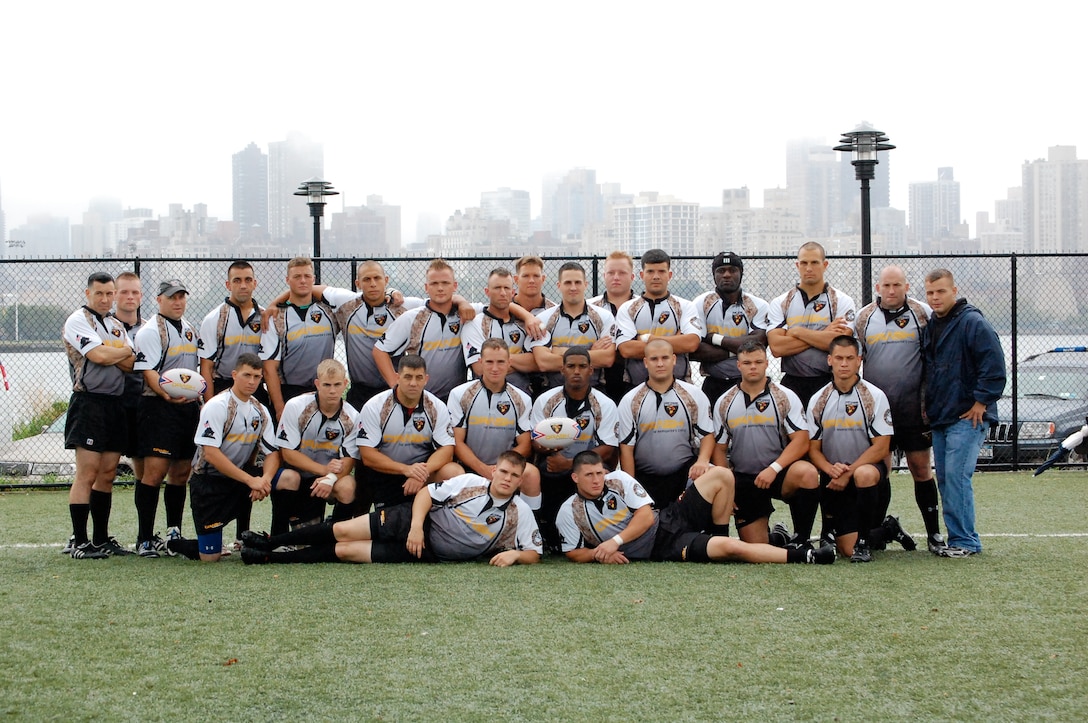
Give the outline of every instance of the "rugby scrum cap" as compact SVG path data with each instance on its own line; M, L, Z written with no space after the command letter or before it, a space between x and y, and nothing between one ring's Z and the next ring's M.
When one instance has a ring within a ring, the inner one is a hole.
M724 266L733 266L743 273L743 261L738 255L732 252L723 252L717 253L712 262L712 271Z
M165 296L169 297L181 292L189 293L185 285L179 279L171 279L160 283L158 294L160 296Z

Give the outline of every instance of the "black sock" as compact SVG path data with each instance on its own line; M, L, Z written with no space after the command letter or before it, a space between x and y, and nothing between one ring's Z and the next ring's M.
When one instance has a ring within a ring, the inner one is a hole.
M199 542L195 539L180 539L178 540L168 540L167 545L170 550L180 554L191 560L200 560L199 547Z
M159 488L146 485L142 483L136 483L134 493L134 499L138 520L138 527L137 542L150 541L154 536L155 521L159 496Z
M276 563L304 563L327 562L339 562L335 550L335 544L319 544L297 550L278 553L269 553L270 561ZM303 529L314 529L311 527Z
M879 526L873 519L879 512L879 490L877 485L870 487L858 487L856 496L858 529L858 543L868 545L873 528Z
M247 503L240 505L236 521L236 540L241 538L241 533L250 529L252 508L252 502L250 499Z
M74 544L77 546L88 541L87 524L90 511L90 505L82 503L69 504L70 515L72 523L72 534L74 538Z
M272 549L286 545L335 545L336 539L334 535L332 522L322 522L322 523L303 527L271 537L268 544Z
M811 536L813 526L819 504L820 492L818 488L808 489L802 488L795 491L788 502L794 529L794 540L801 542L807 542Z
M324 499L313 497L307 492L303 492L299 494L298 502L299 502L297 515L300 523L307 523L313 521L324 521L326 504Z
M355 509L355 501L347 503L336 502L332 509L331 520L334 522L350 519L356 516Z
M185 500L186 498L186 485L178 485L168 484L165 486L164 499L164 504L166 523L167 527L176 527L180 529L183 521Z
M109 521L112 503L112 493L91 489L89 505L90 514L93 524L93 542L97 545L103 545L109 538Z
M290 519L294 513L296 505L296 490L276 489L271 492L272 514L270 533L274 536L288 532L290 528Z
M921 513L928 537L940 533L939 510L939 500L937 484L934 478L927 480L915 482L915 496L918 507Z
M875 524L879 524L889 512L892 493L890 477L885 477L877 485L878 502L874 516Z
M809 550L806 548L786 548L787 556L787 563L801 564L806 563Z

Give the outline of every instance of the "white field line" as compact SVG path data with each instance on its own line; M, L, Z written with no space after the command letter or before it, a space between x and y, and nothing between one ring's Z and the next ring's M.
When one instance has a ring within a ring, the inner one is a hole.
M1073 532L1071 533L980 533L980 537L985 538L1037 538L1042 539L1065 538L1088 538L1088 532ZM5 543L0 545L0 549L23 549L56 548L63 547L64 543ZM924 540L924 533L914 533L914 537L918 540Z

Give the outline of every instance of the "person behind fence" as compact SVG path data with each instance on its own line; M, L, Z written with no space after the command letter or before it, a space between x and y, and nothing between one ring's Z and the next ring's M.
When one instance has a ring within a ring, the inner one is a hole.
M526 461L518 452L506 451L500 455L491 480L469 473L422 487L411 502L374 511L369 515L335 523L329 522L270 537L252 532L247 533L241 557L246 564L343 561L361 563L488 560L491 565L501 567L538 562L542 553L541 538L532 512L517 493ZM309 545L295 551L273 552L278 546Z
M972 478L980 449L989 428L997 423L996 403L1003 393L1006 382L1004 355L996 332L979 310L960 297L951 271L937 268L925 277L926 300L934 312L922 333L926 373L925 408L932 429L934 458L949 546L939 553L944 557L961 558L981 553L982 545L976 528Z
M160 283L157 297L158 313L144 324L136 336L136 358L134 369L144 373L144 390L138 406L139 453L144 459L144 475L135 487L134 500L138 519L137 552L141 557L150 558L173 554L155 531L156 512L162 483L166 481L163 497L168 539L180 538L185 505L186 487L196 449L193 439L200 413L200 400L170 397L159 385L160 374L171 369L199 370L199 354L202 344L197 328L184 318L189 294L187 287L177 278Z
M729 521L733 507L733 475L723 467L714 467L688 487L676 503L659 512L654 506L654 501L636 479L621 471L607 473L599 455L586 450L575 457L572 473L577 492L561 506L555 522L562 539L561 550L571 561L622 564L637 560L708 562L797 563L832 564L836 558L833 547L784 549L761 543L748 543L729 537Z
M168 548L172 553L207 562L220 560L223 544L223 529L240 513L249 510L251 504L268 496L280 462L271 414L254 396L263 378L263 363L258 355L246 351L237 357L232 375L233 387L218 394L203 407L194 441L197 449L190 481L191 494L190 503L197 540L175 538L167 541ZM257 466L258 452L264 452L263 465Z
M123 554L124 548L110 536L108 528L112 504L112 489L121 452L127 440L126 417L122 403L126 373L131 371L135 356L122 322L110 314L116 291L115 280L107 272L96 272L89 275L84 292L86 303L70 315L64 323L62 335L71 375L72 389L65 426L65 449L75 449L76 471L68 498L72 532L66 547L72 559L102 559L114 554ZM94 539L89 539L87 530L89 517L94 526Z

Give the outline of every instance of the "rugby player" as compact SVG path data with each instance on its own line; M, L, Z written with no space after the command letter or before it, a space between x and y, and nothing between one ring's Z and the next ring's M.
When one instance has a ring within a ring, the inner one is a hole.
M628 253L617 250L610 253L605 260L602 271L604 280L605 292L589 300L589 304L608 310L615 320L620 306L635 297L631 288L635 277L632 257ZM606 394L615 404L634 386L624 380L627 360L616 352L613 364L604 370L604 389Z

